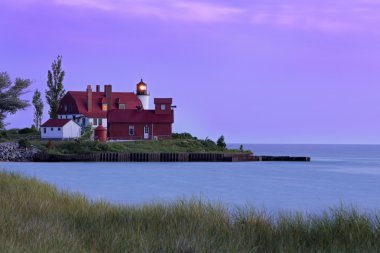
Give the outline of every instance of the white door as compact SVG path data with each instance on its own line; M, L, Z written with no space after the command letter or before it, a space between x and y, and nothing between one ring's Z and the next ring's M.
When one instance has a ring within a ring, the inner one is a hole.
M144 127L144 139L148 139L149 137L149 127L150 126L146 125Z

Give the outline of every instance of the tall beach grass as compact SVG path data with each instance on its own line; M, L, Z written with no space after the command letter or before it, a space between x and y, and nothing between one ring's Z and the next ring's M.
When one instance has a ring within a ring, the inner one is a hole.
M51 186L33 179L27 179L15 174L0 173L0 252L158 252L306 252L380 252L380 216L375 214L370 215L351 209L340 208L328 210L323 215L285 214L269 215L268 213L246 208L238 210L229 210L225 207L194 200L176 202L168 204L153 204L141 206L117 206L102 202L91 202L81 195L61 192Z

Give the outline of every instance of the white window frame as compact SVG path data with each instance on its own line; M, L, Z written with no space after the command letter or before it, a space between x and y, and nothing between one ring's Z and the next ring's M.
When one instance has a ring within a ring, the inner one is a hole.
M129 125L129 131L128 132L130 136L136 135L135 134L135 130L134 125Z
M160 108L161 106L161 110L166 110L166 104L161 104Z

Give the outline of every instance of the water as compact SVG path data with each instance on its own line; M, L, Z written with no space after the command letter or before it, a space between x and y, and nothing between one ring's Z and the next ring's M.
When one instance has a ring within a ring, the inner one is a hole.
M277 155L312 156L312 163L274 162L222 163L1 163L0 167L7 171L18 172L27 176L32 176L54 185L63 190L82 193L93 200L104 199L113 203L122 204L143 204L158 201L171 201L183 198L197 197L209 201L219 202L232 206L252 206L273 211L283 210L290 211L317 212L342 205L351 205L360 209L370 211L380 210L380 145L244 145L248 149L252 149L257 155Z

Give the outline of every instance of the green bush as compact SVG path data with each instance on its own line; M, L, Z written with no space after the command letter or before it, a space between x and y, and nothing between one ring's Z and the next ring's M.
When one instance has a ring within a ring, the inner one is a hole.
M55 142L50 140L46 143L46 148L50 150L54 149L55 147Z
M192 136L190 133L186 133L187 132L183 133L173 133L172 136L173 139L192 139L197 140L197 138Z
M7 131L3 130L4 131L0 131L0 138L3 139L9 139L9 135Z
M29 141L25 139L20 139L18 142L19 148L23 148L27 149L25 148L29 148L31 147L31 143Z
M222 134L217 141L217 146L223 150L226 149L226 144L224 138L224 137Z
M35 128L23 128L17 131L19 132L17 133L22 134L36 134L37 132Z

